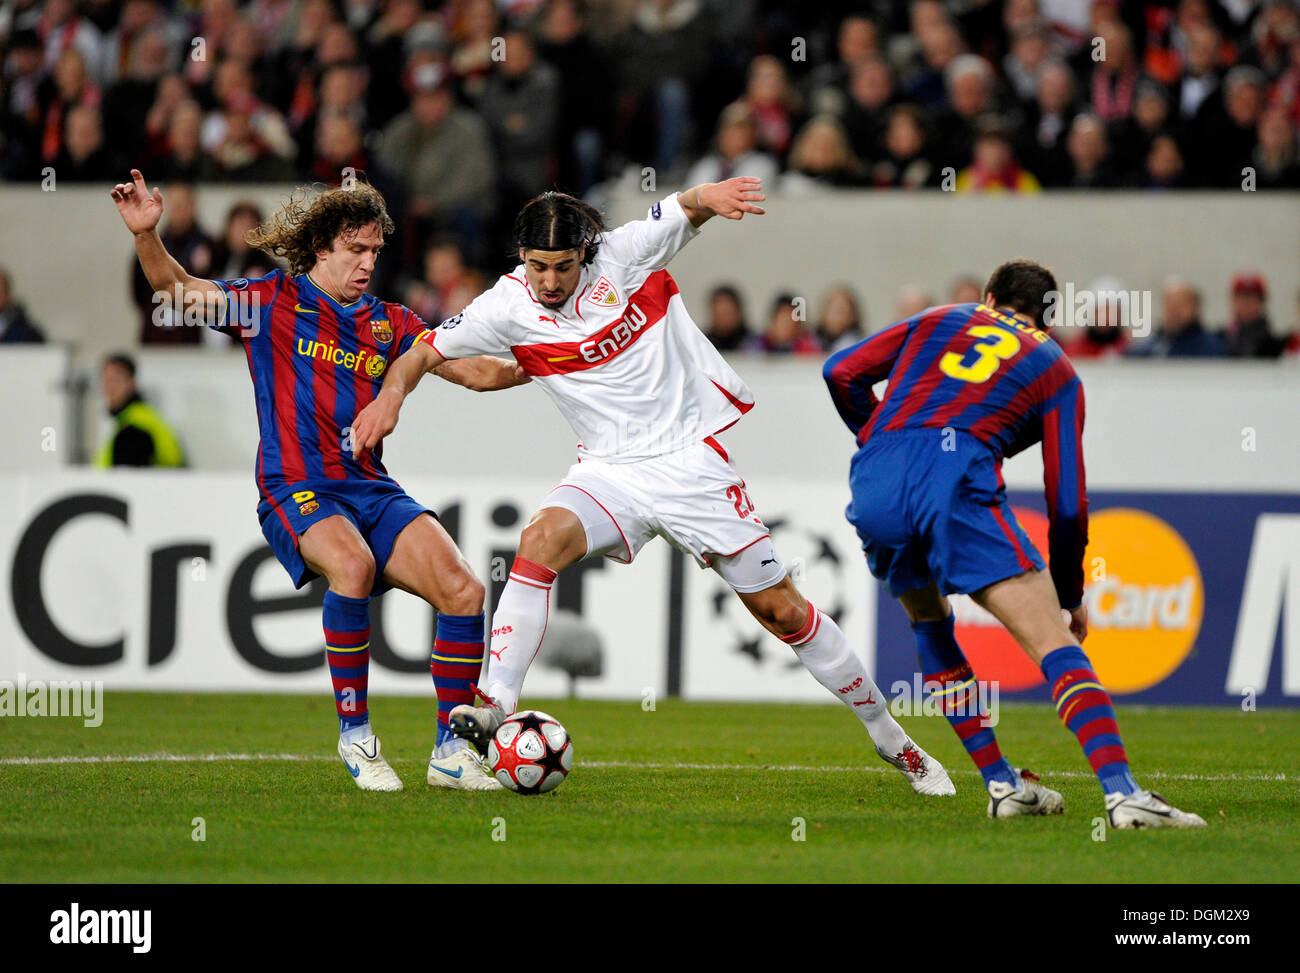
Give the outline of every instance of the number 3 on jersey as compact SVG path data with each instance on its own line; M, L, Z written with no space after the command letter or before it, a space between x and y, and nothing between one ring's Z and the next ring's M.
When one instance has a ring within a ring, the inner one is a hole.
M967 333L977 338L993 340L973 343L967 353L948 352L940 359L939 368L946 375L965 382L981 383L989 379L996 370L1000 362L1013 356L1020 350L1020 342L1013 334L994 325L977 325L969 329ZM972 350L979 356L969 365L963 364L964 359Z

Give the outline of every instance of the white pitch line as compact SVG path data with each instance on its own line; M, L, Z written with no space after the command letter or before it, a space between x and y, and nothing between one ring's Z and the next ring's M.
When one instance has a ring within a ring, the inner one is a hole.
M336 759L333 755L245 753L173 754L164 752L144 755L79 755L40 757L18 757L0 758L0 766L27 766L73 764L247 762L327 762ZM896 771L882 766L817 765L772 765L676 762L588 761L579 760L576 766L593 769L683 770L716 772L743 771L835 773L857 772L891 774ZM1143 779L1218 782L1300 782L1300 774L1235 774L1213 775L1151 772L1138 775ZM1092 774L1079 771L1043 771L1043 777L1090 779ZM973 775L974 771L962 769L959 773ZM398 759L391 762L406 763L414 761Z

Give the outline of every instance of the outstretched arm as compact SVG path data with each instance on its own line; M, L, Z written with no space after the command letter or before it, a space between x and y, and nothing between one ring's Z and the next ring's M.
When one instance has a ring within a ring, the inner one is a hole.
M756 177L743 176L716 183L706 183L697 185L679 194L678 200L692 225L697 228L713 216L718 215L727 219L740 220L747 213L763 215L766 211L756 204L765 201L766 197L762 190L761 180Z
M194 293L201 294L205 304L212 306L223 303L224 295L220 287L212 281L195 277L187 272L167 251L157 231L163 208L162 194L156 186L150 195L140 169L131 169L132 182L115 185L110 193L126 226L133 234L137 255L146 277L155 292L173 296L178 285L182 290L182 299Z

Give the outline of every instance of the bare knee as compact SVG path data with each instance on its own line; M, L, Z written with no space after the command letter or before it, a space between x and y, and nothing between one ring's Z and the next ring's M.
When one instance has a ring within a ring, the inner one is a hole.
M466 569L447 583L443 603L437 607L441 613L453 615L477 615L483 612L485 593L484 585L470 572Z
M557 571L581 558L586 552L586 535L576 517L570 514L568 519L550 514L551 510L560 508L548 508L537 514L523 530L518 551L519 556Z
M928 588L907 591L898 597L913 624L920 622L942 621L952 613L946 597L941 594L935 585L931 584Z
M347 597L360 598L369 596L373 587L376 567L374 559L368 550L361 549L344 555L337 559L326 574L331 589Z

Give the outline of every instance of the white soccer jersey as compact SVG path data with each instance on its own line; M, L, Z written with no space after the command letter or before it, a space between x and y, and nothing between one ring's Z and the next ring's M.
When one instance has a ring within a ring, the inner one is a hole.
M679 450L734 424L753 404L753 395L690 318L666 265L697 233L674 194L651 206L647 217L604 233L595 259L583 268L574 293L560 309L549 309L539 301L530 288L521 264L463 310L423 337L444 359L509 353L552 398L579 438L579 455L609 462L632 462Z

